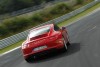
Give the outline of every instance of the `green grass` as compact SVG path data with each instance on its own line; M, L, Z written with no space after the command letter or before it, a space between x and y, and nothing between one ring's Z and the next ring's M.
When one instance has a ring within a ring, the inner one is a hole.
M100 7L100 3L97 4L91 8L90 8L83 12L75 16L70 18L70 19L64 21L58 24L58 26L62 27L63 26L75 21L83 16L84 16L96 9Z
M100 3L87 10L71 18L65 21L58 24L58 26L62 27L63 26L75 21L76 20L82 17L83 16L84 16L96 9L100 7ZM0 54L1 54L12 49L17 47L21 45L23 41L19 41L21 42L18 42L10 46L0 50Z

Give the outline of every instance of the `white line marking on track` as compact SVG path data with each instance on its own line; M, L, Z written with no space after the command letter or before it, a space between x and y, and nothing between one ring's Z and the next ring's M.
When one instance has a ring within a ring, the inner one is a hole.
M21 48L21 46L20 46L18 47L17 47L4 53L0 55L1 56L2 56L15 50Z
M91 31L97 27L95 26L88 31Z

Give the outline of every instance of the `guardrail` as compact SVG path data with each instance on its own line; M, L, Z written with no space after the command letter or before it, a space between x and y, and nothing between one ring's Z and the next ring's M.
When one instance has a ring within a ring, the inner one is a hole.
M94 1L84 6L69 13L62 16L49 21L35 27L41 26L47 24L49 24L53 22L56 24L61 22L65 20L70 18L71 17L76 15L80 13L93 6L99 2L99 0L98 1ZM30 30L31 29L29 29L25 31L17 34L4 39L0 40L0 49L2 49L15 43L25 39L27 37L28 33Z
M65 1L69 1L67 0L53 0L55 1L46 2L48 3L43 3L39 5L27 8L21 10L15 11L14 12L1 15L0 16L0 22L2 22L2 20L12 17L20 15L34 11L44 8L48 5L51 4L49 5L53 5L53 4Z

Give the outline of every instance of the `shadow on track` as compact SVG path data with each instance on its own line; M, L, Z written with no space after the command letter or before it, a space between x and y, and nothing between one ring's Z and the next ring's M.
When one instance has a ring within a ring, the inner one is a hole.
M52 60L63 57L71 55L79 51L80 51L80 43L71 43L71 45L69 46L67 51L65 52L64 52L61 50L53 52L49 54L47 54L43 56L39 57L34 60L33 60L29 63L38 63L45 62L51 60Z

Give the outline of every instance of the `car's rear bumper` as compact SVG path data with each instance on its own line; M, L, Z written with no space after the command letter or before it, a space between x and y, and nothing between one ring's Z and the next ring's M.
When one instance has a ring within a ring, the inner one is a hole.
M33 58L38 58L49 55L54 52L58 50L53 48L48 50L47 50L36 53L29 55L28 57L32 59L32 58L35 59Z
M34 56L39 56L44 55L50 53L51 53L58 50L59 49L61 49L65 46L61 45L59 45L49 48L36 52L32 52L28 54L24 54L24 58L27 59L29 57L33 57L34 59Z

